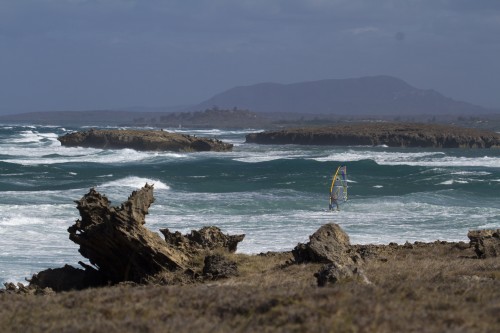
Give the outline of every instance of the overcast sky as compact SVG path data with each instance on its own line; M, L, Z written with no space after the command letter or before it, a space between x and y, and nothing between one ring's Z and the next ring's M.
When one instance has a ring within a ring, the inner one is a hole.
M436 90L450 97L489 107L500 108L500 0L0 0L0 113L10 113L23 111L104 109L137 106L168 106L197 103L232 87L265 82L290 83L323 79L348 78L382 74L395 76L418 88Z

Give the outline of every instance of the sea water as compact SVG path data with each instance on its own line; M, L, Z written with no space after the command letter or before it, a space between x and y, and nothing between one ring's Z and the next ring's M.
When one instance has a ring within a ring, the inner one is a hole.
M39 271L69 264L78 267L78 261L87 261L78 253L78 246L69 240L67 230L79 217L75 202L93 187L110 199L115 206L126 200L130 193L147 183L154 184L155 201L146 217L146 227L155 232L162 228L186 233L204 226L216 225L225 233L246 235L237 252L248 253L291 250L325 223L333 222L341 225L355 244L446 240L451 241L467 241L467 231L473 228L500 228L500 149L426 149L353 146L349 147L246 144L245 135L258 129L228 131L215 129L209 130L165 129L192 135L216 138L234 144L233 152L174 153L170 152L140 152L128 149L116 150L62 147L57 140L58 136L84 128L66 128L55 126L0 125L0 283L21 281ZM338 165L347 165L349 201L337 212L327 212L331 178Z

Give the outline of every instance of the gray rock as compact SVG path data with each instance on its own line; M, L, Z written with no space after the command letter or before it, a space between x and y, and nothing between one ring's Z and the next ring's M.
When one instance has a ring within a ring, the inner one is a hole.
M145 217L150 206L154 202L153 191L153 186L146 184L142 189L133 192L129 198L119 207L111 207L107 198L93 189L76 203L81 215L81 219L68 229L70 239L80 246L79 252L91 262L104 276L108 281L115 283L126 281L140 282L144 278L165 270L185 269L189 259L187 255L166 243L160 236L144 227Z
M208 138L200 138L193 136L163 131L141 130L101 130L91 129L91 130L67 134L58 138L62 145L72 147L76 146L97 148L104 149L119 149L128 148L143 151L174 151L178 152L207 151L231 151L233 145L216 139Z
M200 253L201 251L212 250L221 250L231 252L236 252L238 243L242 241L245 236L244 234L238 235L230 235L224 234L218 227L212 226L204 227L199 230L192 230L189 234L183 235L179 232L172 232L167 228L159 230L164 236L167 243L188 254Z
M314 275L317 279L317 283L320 288L329 284L335 284L339 282L352 280L358 282L365 284L371 284L361 268L354 265L344 265L336 263L331 263L324 266Z
M278 131L269 131L248 134L245 141L249 143L271 144L329 145L343 146L348 145L386 145L390 147L424 147L447 148L487 148L500 147L500 134L491 131L433 124L376 122L378 123L366 123L320 127L286 129Z
M349 236L342 230L338 224L331 223L322 226L312 235L310 237L310 241L306 244L299 243L292 251L292 253L297 263L307 262L330 263L353 264L354 262L350 255L350 245Z
M487 229L483 230L470 230L467 235L470 240L470 245L474 248L476 255L480 258L485 258L496 257L500 256L500 229Z
M204 262L203 275L210 279L216 279L227 278L238 275L238 268L236 263L230 260L219 254L206 256Z
M33 287L42 289L49 288L57 292L73 290L79 290L91 287L96 287L106 285L107 282L104 276L97 270L80 262L80 264L86 269L80 269L67 265L61 268L47 269L38 273L33 275L29 282L29 287Z

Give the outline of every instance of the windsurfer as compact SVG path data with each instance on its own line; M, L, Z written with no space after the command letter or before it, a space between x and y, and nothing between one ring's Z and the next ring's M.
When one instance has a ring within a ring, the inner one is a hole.
M347 201L347 179L346 166L339 166L336 171L332 179L332 182L330 187L329 206L329 210L331 211L335 209L335 207L338 212L340 206Z
M338 200L338 196L336 192L334 191L333 190L330 194L330 200L329 209L332 210L333 210L333 206L335 203L336 209L337 210L339 210Z

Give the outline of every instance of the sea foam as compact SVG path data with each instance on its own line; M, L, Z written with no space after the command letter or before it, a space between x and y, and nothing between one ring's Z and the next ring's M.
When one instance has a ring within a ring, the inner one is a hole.
M155 189L160 190L167 190L171 188L168 185L159 180L155 179L138 177L134 176L124 178L115 180L104 183L98 186L98 188L123 187L137 189L141 188L147 183L151 185L153 184Z

